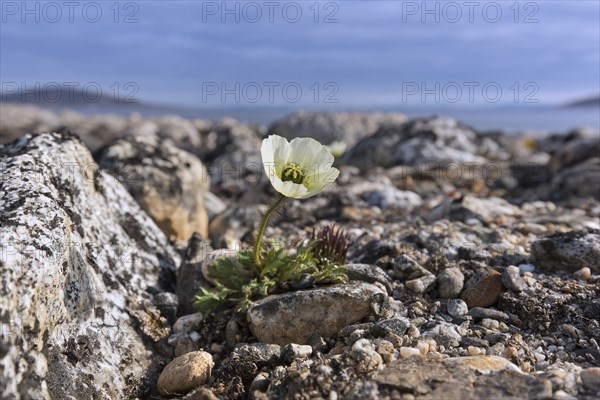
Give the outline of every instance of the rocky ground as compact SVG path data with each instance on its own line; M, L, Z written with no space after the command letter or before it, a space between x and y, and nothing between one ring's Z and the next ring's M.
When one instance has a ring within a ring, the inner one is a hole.
M0 123L0 253L0 399L232 398L363 399L599 398L600 390L600 143L597 133L581 130L541 136L478 132L447 117L407 120L400 114L295 114L264 129L228 119L214 122L168 117L151 118L57 114L35 108L2 104ZM310 235L313 228L335 223L346 230L353 242L347 258L348 284L325 287L310 287L261 299L244 314L229 311L203 316L191 304L198 289L210 286L203 273L214 256L252 244L252 229L274 193L262 172L259 151L261 139L270 131L288 137L311 135L322 142L345 141L348 151L336 162L342 174L334 186L315 198L291 202L265 235L292 247Z

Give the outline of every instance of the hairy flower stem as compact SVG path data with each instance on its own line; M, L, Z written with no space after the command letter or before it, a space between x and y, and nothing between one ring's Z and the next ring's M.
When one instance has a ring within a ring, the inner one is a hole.
M268 209L263 218L258 231L254 245L253 250L253 257L254 263L259 270L261 265L260 256L260 247L262 239L269 220L275 212L279 206L283 203L286 197L280 193L273 205Z

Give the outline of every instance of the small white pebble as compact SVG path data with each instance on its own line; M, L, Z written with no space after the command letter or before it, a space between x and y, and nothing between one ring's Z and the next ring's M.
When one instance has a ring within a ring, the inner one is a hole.
M199 341L201 339L201 335L200 333L196 331L191 331L193 332L189 333L189 336L192 341L195 342Z
M472 356L476 356L481 354L482 352L483 351L479 348L474 346L468 346L467 350L469 355Z
M223 345L216 343L212 343L211 346L211 351L214 353L220 353L223 351L224 347Z
M407 358L412 356L416 356L420 355L420 353L419 349L415 348L407 347L401 347L400 350L400 354L402 358Z
M536 353L538 352L534 353L534 355L537 361L540 362L544 361L547 358L541 353Z

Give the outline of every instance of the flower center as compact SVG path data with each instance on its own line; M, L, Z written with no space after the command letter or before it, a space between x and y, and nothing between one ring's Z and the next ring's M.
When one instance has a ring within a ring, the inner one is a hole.
M304 181L305 177L304 171L302 169L298 164L294 163L287 163L284 167L282 171L282 175L281 177L282 181L287 182L285 181L290 181L296 184L300 184Z

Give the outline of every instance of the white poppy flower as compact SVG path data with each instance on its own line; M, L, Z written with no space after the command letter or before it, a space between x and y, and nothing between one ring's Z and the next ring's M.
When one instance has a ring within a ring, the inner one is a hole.
M277 135L271 135L263 140L261 148L262 161L267 175L276 191L289 198L303 199L311 197L321 192L333 183L339 175L339 170L333 167L334 157L326 147L312 138L296 138L289 142L284 138Z

